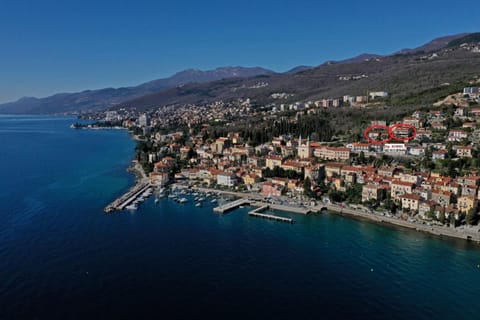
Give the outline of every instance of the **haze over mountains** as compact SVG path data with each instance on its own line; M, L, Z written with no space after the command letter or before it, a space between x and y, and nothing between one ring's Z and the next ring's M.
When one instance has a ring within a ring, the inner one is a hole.
M44 98L23 98L16 101L0 105L0 113L39 114L70 113L99 110L121 106L135 107L139 109L178 103L205 103L220 99L226 100L249 97L261 103L272 102L271 93L287 93L297 100L337 96L348 94L364 94L366 90L385 90L397 95L419 92L437 87L447 82L464 81L480 73L480 54L460 48L453 50L452 43L456 45L477 40L477 34L460 34L435 39L426 44L414 49L404 49L394 54L387 56L372 54L365 54L341 61L329 61L317 67L300 66L283 73L277 73L263 68L225 67L207 71L191 69L180 72L168 78L155 80L132 87L89 90L76 93L62 93ZM357 76L366 75L361 80L351 81L341 81L341 77ZM432 52L437 55L431 57Z

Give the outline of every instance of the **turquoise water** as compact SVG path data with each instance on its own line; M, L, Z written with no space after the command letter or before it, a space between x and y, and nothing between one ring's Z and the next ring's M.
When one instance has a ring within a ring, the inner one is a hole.
M463 241L445 240L407 230L395 229L329 214L305 216L276 213L294 218L296 223L291 225L247 216L248 208L239 209L223 216L212 213L212 203L197 209L192 202L181 205L164 198L156 205L151 198L134 213L124 212L108 215L103 214L103 207L132 184L134 178L125 171L132 158L135 144L125 131L103 131L73 130L68 128L75 118L0 116L0 139L2 146L0 157L0 319L105 318L204 318L208 315L214 318L388 319L478 319L480 310L477 298L480 288L480 247Z

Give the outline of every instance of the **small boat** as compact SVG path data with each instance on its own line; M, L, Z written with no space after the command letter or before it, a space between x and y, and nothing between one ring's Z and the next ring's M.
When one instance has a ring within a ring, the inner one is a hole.
M177 201L180 203L184 203L188 202L188 199L186 198L181 198Z
M155 205L156 204L160 201L159 200L157 197L154 201Z
M128 210L132 210L130 211L137 210L138 208L135 204L131 204L131 205L124 207Z
M198 203L194 206L196 207L200 207L203 205L200 203Z
M217 199L213 199L212 198L211 203L216 203L217 201Z
M205 198L201 197L203 198L199 198L198 201L201 202L205 200Z

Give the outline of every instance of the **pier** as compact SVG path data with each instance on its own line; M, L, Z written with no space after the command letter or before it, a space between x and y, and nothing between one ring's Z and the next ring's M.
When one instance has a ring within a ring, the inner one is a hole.
M272 220L289 223L294 223L294 220L290 218L282 217L274 215L261 213L270 208L269 207L268 205L265 205L249 212L249 216L257 217Z
M128 205L132 202L140 195L150 187L152 185L148 182L143 182L136 185L132 188L126 193L108 205L104 210L106 213L110 213L116 210L122 210Z
M225 204L214 208L213 211L220 213L225 213L238 207L244 205L249 205L250 203L251 202L247 199L242 198Z

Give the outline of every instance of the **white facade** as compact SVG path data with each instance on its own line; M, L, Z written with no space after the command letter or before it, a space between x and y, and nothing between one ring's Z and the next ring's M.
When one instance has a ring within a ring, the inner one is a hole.
M229 186L234 186L236 183L236 178L234 174L230 174L224 173L226 174L218 174L217 177L217 183L218 185Z
M406 154L407 148L405 145L406 144L398 143L388 143L384 145L383 149L385 153L391 153L402 154Z
M138 120L139 122L139 126L144 127L148 126L148 118L147 114L143 114L141 115L140 115Z
M412 147L410 148L409 149L409 154L412 155L417 156L424 155L425 153L425 148L423 147Z
M108 121L113 121L118 120L118 115L116 111L107 111L106 114L105 120Z
M388 92L383 91L380 91L376 92L370 92L369 95L371 99L374 99L378 97L383 98L388 97Z

